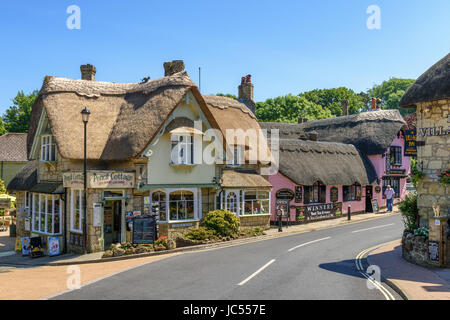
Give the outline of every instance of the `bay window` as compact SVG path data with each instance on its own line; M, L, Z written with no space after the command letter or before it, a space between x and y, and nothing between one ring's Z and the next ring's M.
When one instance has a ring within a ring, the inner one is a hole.
M270 213L270 193L267 191L262 191L250 190L248 191L244 191L244 215L262 214L266 214Z
M80 190L76 189L71 189L70 220L70 227L71 231L82 233L83 209L83 200L84 196L83 194L84 192L81 188Z
M56 145L52 136L51 135L41 136L41 161L48 161L48 162L57 160L57 156Z
M172 142L170 164L181 165L194 165L194 146L193 139L192 135L187 134L181 135L176 134L172 134L171 139Z
M62 217L61 208L61 200L59 195L43 194L32 194L31 198L32 208L32 231L37 233L54 234L61 234L61 215Z
M360 184L355 183L354 185L348 186L343 186L343 197L344 201L357 201L361 200L361 198L362 188Z

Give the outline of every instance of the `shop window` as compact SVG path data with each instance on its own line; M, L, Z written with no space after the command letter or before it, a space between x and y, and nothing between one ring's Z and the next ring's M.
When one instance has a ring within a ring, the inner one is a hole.
M343 197L344 201L360 201L361 199L362 188L360 184L354 183L356 184L354 184L350 186L343 186Z
M326 203L326 186L320 182L318 181L319 182L315 182L313 186L304 186L304 204L317 203Z
M39 233L50 234L59 234L61 231L61 200L58 195L36 194L32 194L31 199L32 197L32 228L33 232Z
M150 207L151 213L157 217L160 221L166 221L167 219L166 195L166 193L161 191L156 191L151 194L151 198Z
M267 191L259 191L253 190L247 191L247 189L244 193L244 215L265 214L270 213L270 193Z
M83 190L71 189L71 202L70 227L71 231L78 232L84 232L82 231L83 207L83 195L84 191Z
M190 191L178 190L170 193L169 198L169 208L170 220L190 220L194 219L194 193Z
M172 144L171 149L171 153L170 164L179 165L194 165L194 146L193 139L192 135L179 135L173 134L171 138Z
M399 146L391 146L390 149L390 153L389 158L390 164L395 165L402 165L402 148Z
M394 198L400 198L400 179L398 178L386 178L388 179L383 179L383 188L382 193L383 198L385 198L385 191L388 185L392 186L391 187L395 192Z
M52 136L51 135L41 136L41 161L56 161L57 159L57 154L56 145Z

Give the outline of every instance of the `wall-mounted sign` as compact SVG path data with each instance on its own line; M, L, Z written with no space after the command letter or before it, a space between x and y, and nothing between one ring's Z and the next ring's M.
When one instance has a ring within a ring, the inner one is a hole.
M297 223L307 223L322 220L332 219L338 217L342 216L342 203L332 203L328 204L321 204L306 206L297 207Z
M430 261L439 263L439 242L435 241L429 241L429 257Z
M63 187L66 188L83 189L84 187L84 173L82 172L67 172L62 174L63 180Z
M417 135L416 129L411 129L413 130L405 130L404 137L405 141L404 156L415 157L417 156L417 140L416 133Z
M11 199L9 198L0 198L0 209L9 209L11 206Z
M302 201L302 194L303 196L302 188L303 190L302 186L296 186L295 189L295 202L297 203L301 203Z
M339 197L338 188L336 187L332 187L330 190L330 201L334 203L337 202L338 202L338 195Z
M134 188L135 182L135 173L131 172L116 172L94 171L88 171L87 174L87 188ZM83 172L67 172L63 174L63 186L66 188L84 188L84 176Z
M101 227L102 225L102 217L103 219L102 212L103 204L101 203L94 203L93 206L93 226L96 227Z
M396 169L390 168L388 172L387 170L387 174L405 174L406 172L406 170L404 169Z
M24 221L24 227L25 231L31 231L31 219L29 218L25 218Z
M289 189L281 189L276 192L276 199L279 199L290 200L294 199L295 195L293 191Z
M441 126L437 127L429 127L421 128L419 129L420 135L424 137L429 136L437 136L448 135L450 134L450 130L448 129L449 128L445 129Z
M381 191L381 187L380 186L376 186L375 188L375 192L378 193L382 192Z

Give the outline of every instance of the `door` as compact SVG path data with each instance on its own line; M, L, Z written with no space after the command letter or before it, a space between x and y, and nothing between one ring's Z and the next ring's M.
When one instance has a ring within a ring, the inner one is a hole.
M112 243L119 243L121 238L122 211L122 200L107 200L104 209L104 224L103 222L104 230L103 229L104 237L104 249L107 250Z
M366 199L366 203L365 207L366 207L365 211L368 212L373 212L372 204L371 201L373 197L373 186L366 186L366 193L365 197Z
M240 202L239 197L239 191L237 190L230 190L226 192L225 201L225 209L230 211L236 215L239 215Z

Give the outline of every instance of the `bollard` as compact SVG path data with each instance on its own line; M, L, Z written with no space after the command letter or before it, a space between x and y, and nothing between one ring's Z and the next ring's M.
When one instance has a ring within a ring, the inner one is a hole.
M280 214L279 219L279 227L278 232L282 232L282 217Z
M349 222L351 219L351 205L348 206L348 211L347 216Z

